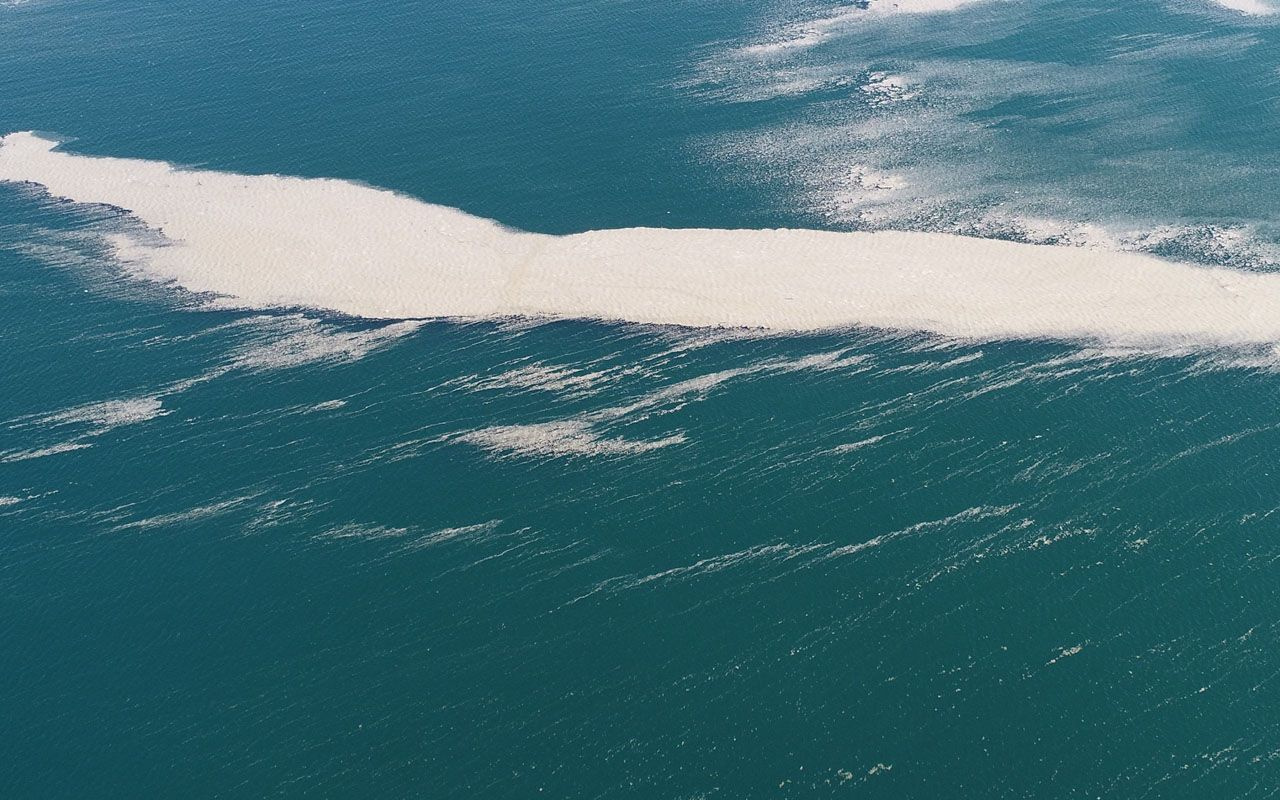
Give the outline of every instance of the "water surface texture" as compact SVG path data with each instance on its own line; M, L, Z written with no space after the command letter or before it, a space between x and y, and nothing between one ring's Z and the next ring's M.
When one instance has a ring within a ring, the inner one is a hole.
M1045 245L1118 270L1154 258L1224 274L1208 328L1249 335L1202 336L1178 322L1198 307L1173 284L1073 330L983 328L977 339L922 322L789 331L512 316L409 320L201 291L120 258L118 236L159 246L160 232L118 206L70 202L31 183L0 182L0 798L279 798L1265 798L1280 792L1280 473L1280 361L1263 292L1280 268L1280 5L1270 0L879 0L841 5L796 0L313 2L0 1L0 134L33 131L73 154L167 162L187 171L342 179L555 237L617 228L803 229L980 237L979 248ZM1138 317L1166 320L1157 337L1112 336ZM946 258L914 260L910 269L947 271ZM951 320L926 303L912 319Z

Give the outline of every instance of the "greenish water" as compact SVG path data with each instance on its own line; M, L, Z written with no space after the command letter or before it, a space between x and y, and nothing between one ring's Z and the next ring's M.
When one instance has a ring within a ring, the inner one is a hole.
M587 322L373 323L305 311L209 311L196 298L122 274L97 236L121 223L118 211L59 203L27 187L0 184L0 797L882 797L887 798L1268 797L1280 789L1278 532L1278 377L1271 354L1197 353L1156 357L1064 342L958 342L866 330L775 337ZM71 138L76 152L161 159L213 169L352 178L543 232L637 225L895 227L1072 243L1086 240L1247 269L1274 269L1279 27L1204 2L983 2L938 15L873 17L815 29L828 7L756 2L226 3L37 1L0 7L0 131L36 129ZM814 46L769 48L820 28Z

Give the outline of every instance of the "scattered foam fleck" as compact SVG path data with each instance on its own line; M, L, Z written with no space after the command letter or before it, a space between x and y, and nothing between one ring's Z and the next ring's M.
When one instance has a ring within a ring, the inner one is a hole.
M1086 644L1082 643L1069 647L1063 648L1058 655L1050 659L1046 664L1046 666L1055 664L1062 660L1079 654L1084 648Z

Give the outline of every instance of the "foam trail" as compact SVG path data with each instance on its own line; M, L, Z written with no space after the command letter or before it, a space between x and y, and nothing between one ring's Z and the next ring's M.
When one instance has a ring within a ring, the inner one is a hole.
M561 237L518 232L449 208L345 181L188 171L161 162L80 156L56 150L56 143L27 132L0 138L0 180L34 182L60 198L120 206L163 234L168 244L145 243L121 234L111 237L121 257L153 277L233 299L240 305L314 307L371 318L492 317L517 316L602 319L702 327L735 326L794 331L861 325L973 338L1057 338L1097 340L1137 347L1271 345L1280 342L1280 276L1196 267L1138 254L1015 243L932 233L781 230L632 229L595 231Z

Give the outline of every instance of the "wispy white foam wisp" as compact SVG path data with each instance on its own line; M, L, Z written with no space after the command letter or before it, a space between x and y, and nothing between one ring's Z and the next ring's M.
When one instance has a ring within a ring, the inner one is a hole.
M861 325L979 338L1062 338L1098 340L1135 346L1275 344L1280 341L1280 276L1176 264L1140 254L1034 245L930 233L787 230L606 230L559 237L518 232L459 211L349 182L180 170L161 162L79 156L57 150L54 142L23 132L0 139L0 180L34 182L58 197L125 208L165 236L165 245L117 237L118 254L158 279L231 298L241 305L314 307L374 318L539 316L592 318L691 326L734 326L805 330Z

